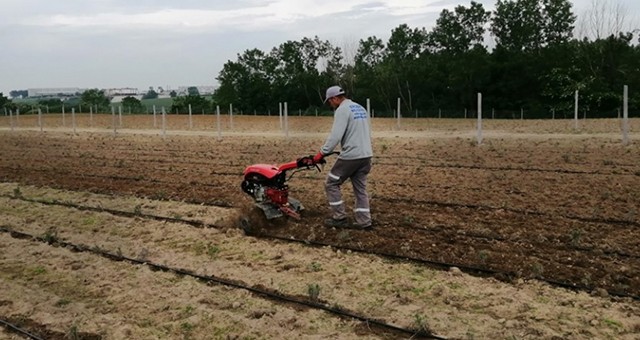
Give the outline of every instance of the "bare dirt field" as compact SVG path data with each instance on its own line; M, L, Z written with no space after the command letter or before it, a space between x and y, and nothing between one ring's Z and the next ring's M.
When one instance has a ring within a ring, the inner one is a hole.
M78 116L75 135L68 114L63 125L59 116L45 116L42 133L34 116L23 116L11 126L7 116L0 120L0 252L0 317L56 338L77 337L110 339L133 338L396 338L410 335L307 306L303 308L225 285L206 283L193 277L155 270L144 261L222 278L342 310L395 326L447 338L484 339L584 339L640 339L640 156L636 119L631 122L631 145L622 146L619 120L580 120L580 129L573 131L573 121L486 121L483 145L476 146L473 120L404 119L399 128L393 119L373 119L374 166L369 179L374 231L338 230L322 226L328 210L323 190L324 173L300 172L289 182L291 194L305 204L302 220L258 224L250 237L236 227L238 217L250 211L250 198L239 189L243 168L254 163L283 163L317 151L331 126L331 117L289 117L289 139L280 131L278 117L224 117L219 139L215 116L170 117L165 137L150 116L123 116L123 126L113 134L113 116ZM115 261L56 241L78 244L141 261ZM344 189L346 202L354 201L348 183ZM21 234L40 236L40 242ZM4 332L0 338L18 336Z

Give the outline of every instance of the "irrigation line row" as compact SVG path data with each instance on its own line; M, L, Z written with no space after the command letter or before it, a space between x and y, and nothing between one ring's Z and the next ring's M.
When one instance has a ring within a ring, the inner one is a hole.
M593 223L601 223L619 225L630 225L640 227L640 222L615 219L585 217L573 215L557 214L551 214L546 212L513 208L505 207L497 207L479 204L466 204L460 203L442 202L430 200L423 200L408 198L378 196L374 197L391 203L400 203L423 204L442 207L478 209L495 211L500 210L525 215L548 216L559 216L563 218L584 222ZM175 184L175 182L165 181L153 179L146 179L141 176L130 177L128 176L119 176L88 174L86 173L78 177L101 178L115 180L141 182L149 182L159 184ZM185 202L197 204L203 204L226 208L230 208L234 206L227 202L217 201L213 203L193 200L186 200ZM218 185L193 181L187 184L202 187L219 188L223 188L226 186L218 183ZM50 172L53 170L43 168L39 169L31 169L31 171L42 172ZM14 170L16 173L24 170L22 168L18 168L6 166L5 169ZM226 173L214 173L217 175L237 175ZM304 179L316 180L308 177L298 177ZM60 169L56 169L56 173L60 174ZM70 170L63 173L71 174Z
M0 325L4 326L7 329L11 332L13 332L23 336L26 338L36 340L44 340L44 339L37 336L24 329L23 329L16 325L4 320L0 318Z
M545 172L554 173L577 174L610 175L636 175L632 173L624 174L605 173L597 171L572 170L562 169L527 168L525 167L509 167L487 166L468 165L456 164L421 164L421 166L435 168L455 168L481 170L515 171L530 172ZM135 154L138 156L141 155L158 155L152 152L160 152L167 153L172 152L179 153L183 153L187 151L187 149L152 149L148 152ZM394 167L400 166L403 164L397 163L376 162L375 165L395 166ZM418 161L425 161L425 159L418 157L406 156L402 156L402 160L412 159ZM400 157L382 156L376 156L376 159L396 159ZM259 152L253 152L246 151L242 152L235 152L240 154L259 155ZM182 163L207 165L211 163L186 161ZM111 150L131 151L131 148L114 148ZM167 162L160 160L145 160L149 162ZM20 148L20 152L24 152L24 148ZM210 152L210 150L202 150L202 152ZM195 150L189 149L188 151L192 153ZM623 166L631 166L633 165L620 164ZM76 150L84 150L78 148ZM98 158L94 156L97 160Z
M533 172L556 173L568 174L587 175L593 175L630 176L637 176L633 173L627 173L621 174L607 173L596 171L573 170L559 169L528 168L518 167L498 167L482 166L464 165L454 164L448 165L422 164L419 165L423 167L436 168L453 168L477 170L507 171ZM392 163L376 162L375 165L398 166L400 165L397 163ZM404 166L410 166L405 163Z
M632 254L620 251L599 249L595 247L577 246L573 246L572 248L564 247L559 244L553 245L553 243L547 242L535 242L531 240L526 240L533 245L541 245L562 251L581 251L588 252L601 251L605 255L610 255L624 257L634 259L640 259L640 255ZM406 227L414 230L435 233L439 233L444 229L457 230L461 230L466 226L453 224L447 225L439 224L432 227L427 227L411 225ZM470 233L466 233L461 235L457 234L451 238L462 236L480 240L506 242L523 242L520 240L513 240L503 236L492 236Z
M640 222L603 218L594 218L577 216L573 215L555 214L540 211L528 210L504 207L495 207L487 205L477 204L468 204L444 202L429 200L421 200L409 198L377 196L374 198L393 203L399 203L422 204L430 205L439 207L460 208L466 208L474 210L478 209L496 211L500 210L524 215L547 216L557 216L568 219L575 220L582 222L611 224L616 225L630 225L640 227Z
M172 273L178 275L192 277L206 283L212 283L247 291L259 296L273 301L302 306L314 309L322 310L342 318L350 318L380 329L398 334L402 334L411 338L446 339L423 329L413 329L405 328L386 323L386 322L364 316L339 308L332 307L314 300L299 298L264 289L249 286L240 282L209 275L198 274L192 271L168 266L141 259L137 259L113 253L94 247L90 247L61 240L35 236L27 233L13 230L5 226L0 226L0 232L11 234L11 237L19 239L26 239L69 249L73 251L94 254L113 261L124 262L141 265L145 265L155 270Z
M287 237L283 237L264 233L248 233L248 235L253 237L283 241L289 243L295 243L318 247L330 247L335 249L346 250L363 254L374 255L402 261L408 261L442 269L448 269L452 267L456 267L467 273L473 273L480 276L503 277L510 278L517 277L516 273L503 271L499 271L483 268L437 261L377 251L373 251L352 247L310 240L304 240ZM68 202L50 201L24 198L7 195L0 195L0 197L4 197L14 199L19 199L28 202L46 205L54 205L72 208L82 211L104 212L118 216L125 217L138 217L161 221L185 224L193 227L204 228L222 229L224 227L199 221L146 214L104 208L84 206ZM535 279L560 287L574 290L587 291L592 291L594 287L572 283L558 281L540 276L536 276ZM640 296L607 290L610 296L614 296L631 298L635 300L640 300Z

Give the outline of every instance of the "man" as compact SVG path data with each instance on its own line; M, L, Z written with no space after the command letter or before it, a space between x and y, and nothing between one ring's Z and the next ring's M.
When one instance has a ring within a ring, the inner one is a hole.
M325 143L318 154L314 156L314 162L318 162L333 151L337 145L341 145L340 155L328 175L325 184L325 189L333 217L326 220L325 225L332 227L341 227L361 229L370 229L372 225L368 194L366 188L366 180L371 168L372 151L369 119L367 111L360 105L347 98L343 89L339 86L332 86L327 89L324 103L328 103L335 111L333 124L331 132ZM346 209L342 196L340 187L347 179L351 180L355 196L354 223L348 223Z

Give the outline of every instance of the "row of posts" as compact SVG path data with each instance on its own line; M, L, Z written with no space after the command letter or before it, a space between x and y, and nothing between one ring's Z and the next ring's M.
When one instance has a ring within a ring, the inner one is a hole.
M629 145L629 139L628 102L628 87L626 84L623 89L623 114L622 121L623 145ZM280 129L284 131L287 138L289 138L288 119L288 102L279 102L279 113ZM478 109L477 122L477 141L479 145L482 143L482 94L478 93L477 105ZM118 125L116 122L115 107L111 106L112 111L114 135L117 134L117 126L122 127L122 107L118 107ZM579 91L575 90L574 119L574 128L578 130L579 95ZM397 127L401 128L401 98L397 98L397 110L395 115L397 118ZM220 111L220 107L216 105L217 127L218 138L221 138ZM166 137L166 110L162 106L162 136ZM233 130L233 104L229 105L229 112L230 126ZM43 130L42 117L42 111L39 107L38 112L38 125L41 131ZM74 135L76 132L76 127L75 108L72 108L72 123ZM370 106L370 99L366 99L366 108L369 116L373 118L374 116ZM154 128L157 128L157 113L155 105L153 107L153 114ZM191 130L193 126L191 105L189 105L189 127ZM11 126L11 130L14 131L13 111L9 110ZM93 106L90 109L90 124L93 125ZM66 115L63 108L62 114L63 122L63 126L66 126ZM16 113L16 120L19 124L19 110ZM523 110L521 110L521 118L523 118Z

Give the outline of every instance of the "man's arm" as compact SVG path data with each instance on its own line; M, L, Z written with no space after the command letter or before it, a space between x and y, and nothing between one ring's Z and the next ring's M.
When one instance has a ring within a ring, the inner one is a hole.
M349 113L348 109L343 108L341 111L339 107L339 109L335 111L334 120L331 132L325 143L320 151L322 154L326 155L332 152L335 148L341 141L343 137L347 127L349 119Z

